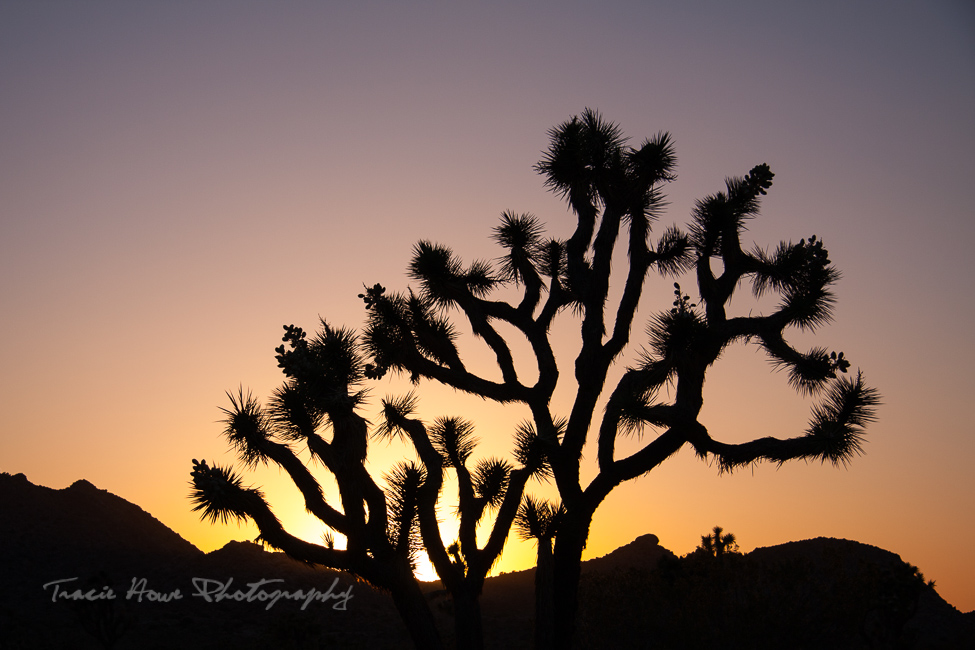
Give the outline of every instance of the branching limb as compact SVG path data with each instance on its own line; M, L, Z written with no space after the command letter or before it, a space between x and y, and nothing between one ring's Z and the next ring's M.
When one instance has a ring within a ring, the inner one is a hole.
M321 486L287 444L277 442L273 439L276 422L258 403L249 392L246 396L241 388L236 395L228 393L232 408L222 409L226 416L224 420L226 427L224 433L235 449L239 458L249 465L271 460L287 471L293 482L303 495L306 509L328 526L343 533L347 533L347 523L344 515L327 504Z
M201 511L204 518L225 523L229 520L252 520L261 532L261 539L273 547L283 551L295 559L336 569L351 571L379 587L388 587L384 572L375 567L357 562L345 551L329 548L306 542L286 532L267 504L260 490L243 486L241 478L228 468L208 465L206 461L194 460L191 476L191 498L194 504L194 511Z
M846 465L853 457L862 453L866 425L875 420L876 407L881 403L878 392L864 384L862 374L858 372L855 379L841 378L832 382L822 401L814 407L808 428L802 436L786 439L768 437L740 444L729 444L716 441L705 433L690 440L699 453L709 453L716 457L722 469L729 471L759 461L769 461L781 464L789 460L800 459L828 461L835 465Z
M443 484L444 456L434 446L423 423L412 417L418 401L412 394L397 400L386 398L383 402L382 420L376 432L378 436L391 436L403 432L409 437L426 469L425 479L419 492L418 513L419 531L430 561L448 589L458 588L464 574L453 563L443 544L436 508ZM461 442L457 447L465 458L474 447Z

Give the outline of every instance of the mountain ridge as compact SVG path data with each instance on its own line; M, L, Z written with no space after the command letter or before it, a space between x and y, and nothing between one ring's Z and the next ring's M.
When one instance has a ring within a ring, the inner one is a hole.
M387 595L374 590L351 575L319 567L310 567L251 542L231 542L206 554L137 505L81 479L60 490L32 484L24 474L0 474L0 482L0 556L11 589L0 591L0 647L57 647L68 634L76 648L85 648L84 639L78 639L80 615L52 601L48 582L76 577L76 584L111 584L120 596L138 584L167 593L181 591L182 600L165 606L120 598L114 607L136 622L126 638L138 639L140 647L174 647L207 639L211 646L233 637L235 649L280 644L275 636L299 629L309 640L317 638L331 647L409 648L403 628ZM534 605L534 568L490 577L485 583L482 599L486 648L530 647ZM625 584L637 592L660 570L673 572L682 560L661 545L656 535L645 534L605 555L582 562L583 590L618 598L619 588L606 585ZM854 541L817 538L755 549L742 557L762 565L809 566L816 573L858 570L864 562L876 567L908 566L895 553ZM353 594L349 611L336 612L325 608L300 610L288 601L276 604L272 612L250 602L208 603L192 592L200 579L212 585L228 584L233 591L265 580L292 589L314 589L332 584ZM931 588L922 595L916 621L923 629L959 626L975 629L975 613L962 615ZM447 638L451 636L451 607L438 582L424 583L436 617ZM598 605L587 615L594 626L601 620ZM612 617L598 625L619 625Z

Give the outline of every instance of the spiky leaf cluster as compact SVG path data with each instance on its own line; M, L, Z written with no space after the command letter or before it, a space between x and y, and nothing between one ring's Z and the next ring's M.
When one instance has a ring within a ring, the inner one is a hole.
M674 283L676 298L671 309L656 315L649 322L647 332L650 354L644 358L647 364L663 361L667 367L674 368L679 363L699 354L707 335L707 325L703 317L695 310L696 304L690 303L689 295L682 295L679 283Z
M190 499L194 505L193 512L201 512L201 518L206 519L213 523L219 522L225 524L232 520L239 522L245 520L250 509L250 504L256 501L264 502L262 493L254 488L244 487L242 478L229 467L209 466L206 460L200 461L193 459L193 468L191 472L191 486Z
M535 216L528 214L519 215L509 212L503 212L501 219L501 224L495 228L493 238L508 253L500 259L499 279L504 282L513 282L517 284L526 281L526 275L534 271L551 275L550 271L554 270L557 277L561 263L562 254L556 242L542 240L544 229L541 223ZM553 269L552 260L547 258L547 252L552 243L556 243L555 264Z
M323 321L321 329L310 341L302 329L291 325L285 327L284 344L276 349L278 363L288 379L273 392L267 408L261 406L257 399L240 388L236 394L227 393L231 407L223 408L225 429L224 433L242 461L249 465L267 462L269 449L278 440L288 442L307 440L316 434L327 419L342 418L363 399L364 392L356 388L362 377L363 366L356 337L351 331L331 327Z
M390 542L397 551L408 554L414 564L417 556L422 549L422 542L419 535L418 525L419 495L426 474L423 466L413 462L404 461L396 464L390 472L385 475L388 513Z
M477 438L474 434L474 428L472 422L456 417L443 417L436 419L429 431L430 438L434 447L446 461L449 466L456 468L464 466L478 443Z
M744 178L730 178L726 180L726 191L714 194L697 201L692 212L692 223L690 229L690 240L701 255L707 257L724 252L722 245L723 239L731 237L736 239L738 234L745 230L745 222L757 215L761 197L766 194L774 176L767 164L756 165Z
M425 300L439 308L444 308L453 306L471 296L484 297L497 283L497 279L493 277L491 267L487 262L476 261L466 268L450 249L444 246L426 241L420 241L414 247L413 256L408 269L409 277L419 282Z
M677 160L670 134L662 133L644 141L638 148L629 147L618 125L607 121L596 111L588 109L580 116L574 117L550 131L550 147L536 166L537 171L545 176L547 187L568 200L573 209L580 213L595 207L610 207L624 214L654 216L653 212L661 203L653 187L659 183L673 179Z
M472 481L476 496L488 506L493 508L499 506L504 496L512 468L505 459L489 458L478 461L472 476Z
M618 126L604 120L598 112L587 109L580 117L575 117L549 131L550 146L544 157L536 166L536 170L545 176L547 186L560 195L569 199L571 204L580 199L591 203L599 200L600 191L612 182L612 176L621 169L622 149L626 140Z
M356 334L350 330L332 327L322 319L320 330L310 342L302 328L291 325L285 326L284 343L275 349L278 365L308 402L308 406L325 413L336 408L347 408L351 399L353 404L363 397L360 393L350 393L350 389L358 385L364 377L362 359Z
M559 438L564 431L567 421L559 418L555 423L555 431L548 435L539 435L533 423L527 421L523 422L516 428L513 454L516 460L534 476L544 479L551 477L552 470L549 455L557 449Z
M686 235L676 226L671 226L664 230L657 244L656 253L654 264L658 271L664 275L675 276L689 269L694 261L692 247Z
M380 439L392 439L404 433L403 428L405 422L415 413L419 400L415 393L411 391L407 395L397 398L388 397L382 400L381 418L378 425L374 430L373 435Z
M846 464L854 457L863 453L866 426L876 420L876 408L880 403L879 393L864 384L862 374L858 372L855 379L842 377L833 382L827 391L822 402L814 407L807 434L817 445L816 456L824 462L828 461L834 464Z
M277 434L283 439L287 441L305 440L318 431L325 419L325 412L316 404L317 400L310 397L305 389L296 381L289 381L274 390L268 406L268 412Z
M366 367L365 373L368 378L377 379L382 377L390 370L408 372L414 382L420 379L415 367L417 361L431 360L444 365L459 364L460 360L455 344L456 332L450 321L440 315L436 300L410 292L406 294L386 294L383 287L377 285L362 295L368 311L368 321L363 334L363 348L372 360Z
M797 353L791 356L786 360L775 357L772 350L773 366L787 369L789 383L798 393L806 395L815 394L828 384L829 380L836 378L836 372L846 373L851 363L844 358L844 353L827 352L825 348L815 347L805 354Z
M245 394L241 386L236 394L226 393L231 403L231 408L220 408L225 415L224 421L225 425L224 434L242 462L251 467L267 462L266 444L272 436L272 423L268 415L249 391Z
M530 495L525 495L514 521L514 528L517 535L522 539L548 540L553 538L557 533L560 520L564 512L561 505Z
M675 371L674 367L667 362L653 359L651 354L644 352L643 365L639 368L630 370L624 375L610 399L609 408L617 409L619 416L619 432L628 435L641 435L646 425L655 426L662 426L667 423L660 415L656 415L654 409L658 405L657 398L660 388L668 381Z

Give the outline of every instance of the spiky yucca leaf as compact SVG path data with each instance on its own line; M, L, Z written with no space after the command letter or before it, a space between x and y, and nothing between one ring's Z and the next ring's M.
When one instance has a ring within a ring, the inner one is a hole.
M562 504L555 504L546 500L529 495L525 495L513 523L516 534L523 540L528 540L532 539L539 540L551 539L557 532L558 524L563 512Z
M483 260L475 260L468 268L465 272L463 279L466 290L476 297L486 297L496 286L498 281L494 274L494 268L490 262Z
M413 335L412 340L414 346L425 355L434 359L439 363L449 365L459 361L458 351L454 342L457 337L456 329L448 319L440 316L435 308L435 301L427 297L411 293L406 300L407 316L405 323Z
M402 434L402 425L404 420L411 417L415 412L419 399L412 390L407 395L397 398L386 397L382 401L381 419L378 426L374 429L373 436L379 439L386 439L390 440Z
M840 273L833 267L822 241L813 235L808 242L804 239L797 244L781 244L772 258L758 249L753 253L760 266L753 276L753 291L759 296L771 289L779 291L783 296L778 309L787 318L789 323L803 329L813 330L831 321L836 297L829 289L840 277Z
M414 245L413 254L408 270L408 277L419 282L424 293L442 307L450 306L455 301L462 282L463 265L450 249L445 246L422 239Z
M819 327L830 323L833 319L834 308L836 300L834 294L823 286L814 286L787 290L779 308L788 318L790 323L796 326L801 330L813 331Z
M475 492L478 498L484 499L489 507L497 507L503 499L512 468L506 460L496 458L480 459L475 468L472 478Z
M648 424L652 426L664 424L650 417L650 410L656 403L656 397L661 386L666 383L673 372L672 366L662 362L657 362L645 357L643 367L638 370L629 372L620 382L621 390L614 393L611 399L612 406L618 409L620 433L640 437Z
M553 476L548 454L556 448L567 424L567 420L561 418L554 421L555 429L554 437L539 435L531 421L525 421L518 425L515 431L515 440L513 454L516 460L524 467L528 469L532 476L546 480Z
M534 169L545 176L545 185L561 196L569 198L575 209L579 200L599 201L599 188L606 184L607 177L619 172L622 161L622 150L626 140L618 126L603 119L598 112L587 108L581 116L576 116L549 131L551 145Z
M696 201L691 213L692 221L689 230L690 241L700 254L714 255L720 253L720 246L722 230L729 221L734 219L734 213L729 205L727 195L722 192L719 192Z
M676 178L674 171L677 165L676 153L672 137L668 132L659 132L654 136L644 141L639 148L630 150L627 160L630 174L640 187L649 188L663 181L670 181Z
M746 176L742 178L735 177L726 180L726 186L729 199L734 211L739 229L743 229L743 220L757 216L760 204L760 196L766 195L767 191L771 186L774 176L768 165L763 163L752 168Z
M801 280L806 262L806 255L804 250L805 240L798 244L780 242L775 251L771 254L757 246L750 253L757 263L757 269L752 275L752 284L753 292L756 297L761 297L770 291L783 291L790 287L795 287Z
M783 359L775 356L774 352L766 348L771 356L771 363L776 370L787 369L789 385L801 395L811 395L817 393L826 386L828 381L835 378L837 368L846 373L845 368L837 364L836 352L829 354L825 348L816 347L804 354L799 354L797 358ZM844 365L849 365L841 356L840 359Z
M341 327L332 327L325 320L321 318L320 327L311 345L316 357L318 372L327 377L337 385L346 387L356 385L363 380L362 369L362 360L358 336L354 330Z
M389 369L397 370L401 369L402 363L400 356L415 346L409 326L409 317L405 297L399 294L386 294L385 288L378 284L359 295L365 303L368 315L362 338L362 343L365 354L373 361L366 366L366 375L372 379L382 378Z
M657 258L655 262L656 267L665 275L675 276L689 269L693 264L693 258L690 241L687 236L675 226L671 226L664 231L657 245L656 252Z
M269 405L269 416L274 423L276 432L282 437L289 440L303 440L317 432L324 420L324 414L313 406L303 393L297 382L292 380L287 382L273 391L272 397Z
M357 334L351 330L332 327L322 318L319 330L310 342L305 331L293 325L285 326L284 344L276 348L276 358L285 375L294 379L300 386L309 388L309 394L341 392L347 393L349 388L358 384L363 378L361 353Z
M477 445L478 440L474 433L474 428L472 423L461 418L453 417L441 417L436 420L429 431L432 444L447 462L451 466L456 468L464 465Z
M841 377L830 386L822 402L814 406L807 435L816 442L815 456L824 462L829 461L835 465L841 464L845 465L855 456L863 453L863 444L865 440L865 427L876 419L876 409L880 404L879 392L865 385L863 381L862 373L858 372L855 379Z
M232 407L219 409L225 414L223 421L225 425L224 434L233 447L239 459L249 467L268 462L264 446L271 436L271 420L265 411L251 393L244 394L242 387L239 387L237 394L226 392Z
M201 461L193 460L193 468L191 472L191 487L190 496L194 512L201 512L201 519L208 520L212 523L218 522L225 524L232 520L239 522L247 519L251 504L263 501L263 494L256 488L244 487L242 478L229 467L209 466L205 460Z
M398 552L406 554L414 567L422 546L418 528L419 493L426 476L423 466L411 461L403 461L395 465L384 477L387 484L386 492L389 522L389 539Z
M368 319L362 338L363 351L374 361L366 367L366 375L374 379L382 378L388 371L407 371L409 363L419 354L447 365L459 363L459 357L454 342L456 335L455 329L448 319L438 316L436 306L431 299L410 291L406 294L386 294L384 289L373 287L364 298L368 307ZM419 377L411 374L411 380L418 381Z
M493 239L509 252L500 259L501 266L499 277L500 281L519 283L524 280L523 271L526 267L535 267L536 261L540 256L542 247L541 238L544 229L540 221L532 215L528 214L517 215L507 211L502 214L502 224L495 228Z
M540 271L547 277L564 281L564 275L566 267L567 259L566 245L564 241L552 239L543 244L540 254Z
M461 262L450 249L442 245L423 240L415 244L413 255L408 272L410 278L420 282L423 295L439 308L451 307L467 295L482 296L489 292L497 282L492 273L491 264L478 260L465 270Z
M684 355L700 354L700 344L707 331L707 326L700 314L694 310L692 305L686 305L683 309L679 307L653 316L647 326L648 341L652 355L645 358L654 360L672 362Z
M757 214L761 197L771 185L774 176L767 164L755 165L744 178L734 177L726 179L726 192L719 192L696 202L692 215L693 222L690 229L690 239L700 253L708 255L722 254L722 239L726 231L730 230L739 234L745 230L745 222Z

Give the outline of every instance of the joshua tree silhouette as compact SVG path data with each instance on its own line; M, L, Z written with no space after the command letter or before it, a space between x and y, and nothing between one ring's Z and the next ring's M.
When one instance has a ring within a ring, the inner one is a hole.
M734 553L738 551L738 545L734 534L730 533L724 533L723 528L719 526L715 526L711 534L705 535L701 537L701 543L696 550L706 555L719 558L723 556L727 553Z
M227 411L227 437L247 464L272 461L284 468L302 491L308 510L348 540L345 550L307 544L285 533L258 490L246 488L231 470L195 463L192 484L198 508L211 519L252 518L266 542L302 559L353 572L391 592L419 647L436 647L432 619L410 570L421 544L455 602L458 646L476 648L482 645L478 599L486 574L498 557L514 521L520 533L538 541L537 646L571 648L582 554L596 509L617 485L649 472L686 445L727 472L762 460L780 463L800 458L844 464L861 452L862 437L880 399L859 373L848 379L846 356L817 347L802 353L786 341L789 329L814 330L832 320L832 285L840 277L818 237L780 244L774 251L742 248L741 235L773 181L772 171L764 163L697 203L687 232L671 226L651 243L651 227L665 204L662 186L675 178L676 158L670 136L662 132L632 148L618 127L589 109L549 131L551 144L536 167L548 187L565 199L575 216L575 227L567 239L544 237L542 223L532 215L504 212L493 237L505 252L498 263L464 263L446 246L426 241L416 243L408 272L419 288L396 294L375 283L362 293L367 319L361 335L327 325L310 342L302 329L289 325L277 358L287 378L266 409L240 390ZM764 438L737 444L720 442L700 420L706 371L729 345L757 343L800 393L819 396L807 430L792 438ZM414 447L419 462L398 464L381 489L364 468L368 425L360 413L363 383L391 372L404 373L416 384L430 380L501 404L526 406L529 417L514 432L512 459L484 459L469 467L475 443L470 423L446 417L427 425L417 417L416 395L384 399L375 436L401 436ZM674 304L650 320L644 352L611 388L606 379L630 344L633 325L650 271L674 277L690 271L699 296L694 303L676 282ZM565 415L554 397L561 375L550 336L553 321L562 317L579 318L580 344L569 379L574 395ZM500 380L469 368L462 359L450 313L459 314L494 356ZM456 546L447 550L441 540L437 503L447 473L457 478L460 527ZM340 489L341 509L328 504L318 483L297 459L290 445L302 441L333 475ZM775 293L781 300L768 314L729 317L727 309L741 283L750 283L756 296ZM519 374L508 334L512 330L529 345L538 379L526 384ZM561 504L556 508L523 496L530 478L554 478ZM583 449L594 443L597 474L583 483ZM636 453L618 458L617 439L642 434ZM478 547L476 529L489 511L494 514L483 545ZM517 295L512 301L493 298L501 287ZM625 264L614 261L614 250L625 247ZM660 394L669 385L669 402Z
M552 592L553 584L553 557L552 542L557 532L559 519L561 515L561 506L526 495L514 523L518 535L523 539L535 539L537 546L537 556L535 576L535 646L541 648L552 647L555 622L554 601Z

